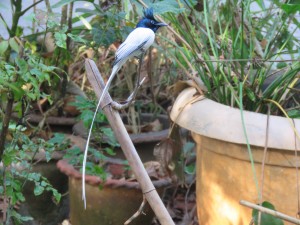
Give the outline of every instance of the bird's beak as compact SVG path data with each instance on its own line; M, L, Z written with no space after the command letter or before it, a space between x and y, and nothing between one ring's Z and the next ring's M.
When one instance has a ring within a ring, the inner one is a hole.
M162 26L168 26L168 24L161 22L157 23L156 24L156 25L161 27Z

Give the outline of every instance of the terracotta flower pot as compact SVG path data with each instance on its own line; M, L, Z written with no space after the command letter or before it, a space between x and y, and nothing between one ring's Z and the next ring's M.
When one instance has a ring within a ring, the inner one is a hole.
M81 180L82 174L64 160L60 160L57 164L58 168L69 177L70 212L70 220L72 225L80 225L84 224L91 225L97 225L101 224L106 225L118 225L123 224L128 219L137 211L143 200L143 196L138 183L134 181L128 181L124 179L114 179L108 178L104 183L99 177L87 175L86 178L86 189L87 207L85 210L82 198ZM150 224L154 215L151 209L147 204L143 211L146 215L142 214L129 224ZM162 193L163 189L168 185L170 185L170 179L160 179L162 180L153 181L154 185L159 193ZM122 174L122 168L119 166L113 165L110 170L112 172L117 170L117 174Z
M196 102L190 103L194 97L195 91L192 87L185 90L178 96L171 113L171 119L181 126L191 131L194 139L197 144L197 207L200 224L211 225L221 224L225 225L250 224L252 210L239 204L239 200L246 200L258 204L258 191L254 179L254 174L252 170L243 129L240 110L223 105L207 99L200 99ZM270 116L269 120L267 152L264 173L263 200L271 202L275 206L276 210L295 217L298 211L297 191L296 164L300 162L295 156L295 149L300 150L300 144L296 137L291 125L287 119L279 116ZM259 188L262 168L263 154L267 132L267 115L244 111L245 125L254 160L255 167ZM300 132L300 120L294 119L295 128Z

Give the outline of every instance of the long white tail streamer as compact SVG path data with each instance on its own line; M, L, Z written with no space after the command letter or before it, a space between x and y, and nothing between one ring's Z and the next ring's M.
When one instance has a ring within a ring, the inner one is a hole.
M97 106L95 112L93 116L92 122L89 130L85 148L84 153L83 163L82 174L82 199L84 202L84 207L86 210L86 197L85 180L87 156L88 152L89 144L91 136L93 125L98 111L100 107L102 101L108 90L113 79L117 73L119 69L118 66L114 66L112 70L111 76L109 78L106 85L102 92L101 96L97 104Z

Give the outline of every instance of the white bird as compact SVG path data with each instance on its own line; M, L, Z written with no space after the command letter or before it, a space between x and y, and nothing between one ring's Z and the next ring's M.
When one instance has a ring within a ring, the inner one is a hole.
M131 58L140 56L153 44L155 37L155 33L159 28L163 26L167 26L167 24L156 21L153 15L153 9L149 8L144 10L144 16L138 23L135 29L131 32L123 43L119 47L116 52L115 59L110 77L109 78L100 98L97 105L88 134L87 141L84 153L83 165L82 174L82 198L84 202L85 209L86 207L85 182L85 177L87 156L88 148L93 124L101 103L103 99L107 93L111 83L113 79L118 72L126 61Z

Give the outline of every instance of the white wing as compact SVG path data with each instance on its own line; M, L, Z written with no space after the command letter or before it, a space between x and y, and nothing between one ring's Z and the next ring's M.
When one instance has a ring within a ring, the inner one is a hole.
M147 28L136 28L129 34L125 41L121 44L116 53L115 57L115 61L113 65L120 63L120 67L130 58L137 55L141 54L142 51L146 51L153 43L155 38L155 34L154 33L151 29Z

